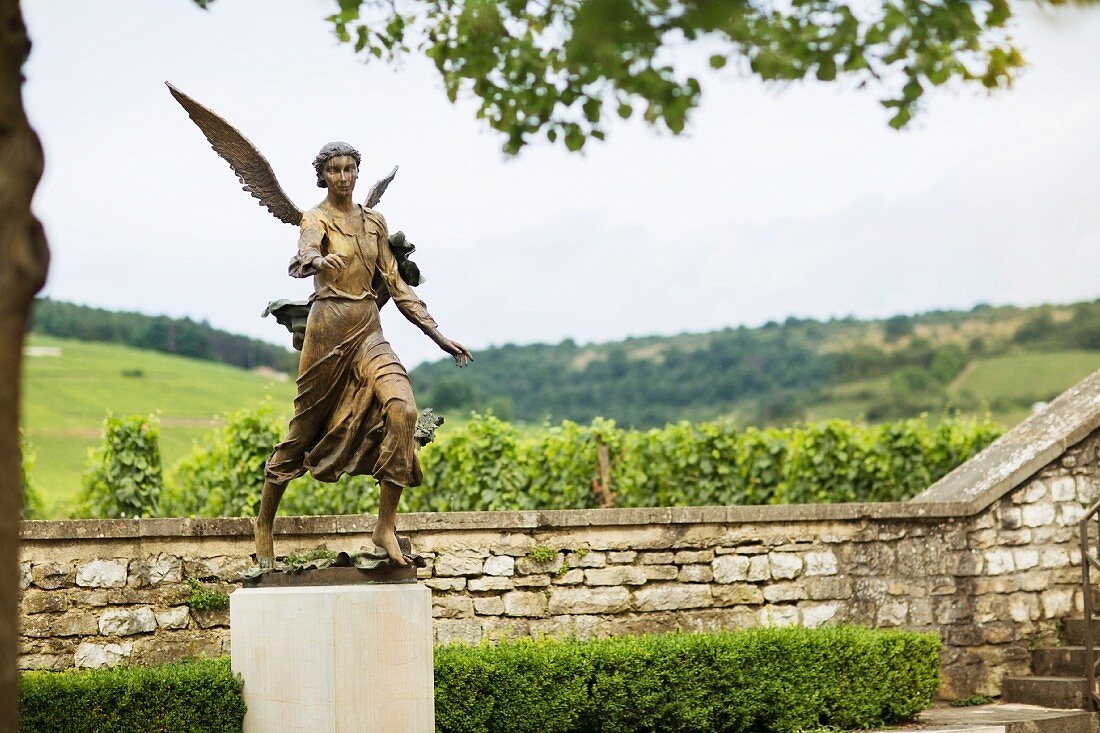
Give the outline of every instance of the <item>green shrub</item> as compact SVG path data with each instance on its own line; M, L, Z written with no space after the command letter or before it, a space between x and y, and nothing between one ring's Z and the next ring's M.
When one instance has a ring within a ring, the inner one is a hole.
M20 732L28 733L240 733L246 708L240 695L241 681L232 673L228 658L175 664L149 668L136 667L89 671L51 672L27 672L23 674L20 710Z
M646 431L621 430L610 421L597 420L587 427L568 422L527 434L491 416L476 416L458 430L446 431L422 452L425 486L406 493L405 506L408 511L575 509L599 507L600 498L592 487L598 476L598 445L607 445L615 504L622 507L903 501L910 498L982 449L1001 433L991 420L948 416L937 424L915 418L871 427L840 420L784 428L740 429L729 423L678 423Z
M732 632L615 638L592 642L541 640L469 647L458 645L436 649L435 668L437 730L443 733L510 733L514 731L628 733L659 730L663 733L790 733L813 728L867 729L908 721L929 705L938 687L940 641L936 635L846 627L818 629L751 629Z
M162 469L159 445L159 429L156 415L117 417L109 414L105 420L102 441L99 447L90 449L77 509L78 516L87 518L156 517L162 488Z
M264 483L264 467L275 446L286 431L286 421L276 416L270 402L266 401L259 406L228 413L223 426L210 432L172 469L161 510L163 516L254 516L258 510ZM337 483L322 483L306 475L289 484L278 513L285 515L355 514L376 512L378 499L377 482L370 476L343 476Z
M603 502L593 486L598 479L600 446L607 447L613 500L620 507L905 501L985 447L1001 433L989 419L948 417L934 424L918 418L868 427L839 419L795 427L740 430L730 423L678 423L647 431L621 430L610 421L598 419L588 426L568 422L526 432L491 415L474 415L466 425L447 431L421 451L425 486L405 492L403 509L411 512L595 508ZM161 508L163 513L185 516L247 516L256 514L262 492L264 464L285 427L268 404L228 415L225 426L214 431L173 469ZM291 483L279 508L282 515L375 513L378 499L377 483L371 476L343 477L334 484L322 483L307 475Z
M929 705L938 687L940 642L936 635L852 627L819 628L749 629L730 632L613 638L595 641L541 639L475 646L450 645L435 650L435 697L437 730L441 733L662 733L791 733L814 728L867 729L909 721ZM240 680L233 675L227 659L155 667L57 673L29 672L22 677L21 733L175 733L240 731L244 713Z

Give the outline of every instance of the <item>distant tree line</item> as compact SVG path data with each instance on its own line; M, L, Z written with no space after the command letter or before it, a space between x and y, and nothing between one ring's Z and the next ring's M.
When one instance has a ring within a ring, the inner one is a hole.
M176 319L165 316L150 316L134 312L117 312L39 297L35 303L30 329L34 333L64 338L115 343L187 357L224 363L248 369L264 366L293 374L297 371L298 355L293 351L255 339L230 333L214 328L204 321L196 322L188 318Z
M411 373L421 403L442 411L489 410L501 418L533 421L565 419L584 422L603 416L633 427L650 427L683 419L706 420L738 410L751 424L775 424L800 419L806 406L822 399L823 391L834 385L882 377L889 379L885 395L878 393L866 416L875 421L942 409L948 401L946 388L973 358L1016 348L1069 348L1100 349L1100 301L1057 308L1026 309L980 305L969 311L940 311L910 316L897 316L881 321L789 319L750 329L743 327L704 334L640 338L599 346L580 346L568 339L558 344L507 345L478 352L475 367L458 373L447 361L421 365ZM964 323L990 324L964 339L936 341L920 335L919 326L955 327ZM1007 334L991 325L1007 321L1022 324ZM867 338L873 328L881 338Z

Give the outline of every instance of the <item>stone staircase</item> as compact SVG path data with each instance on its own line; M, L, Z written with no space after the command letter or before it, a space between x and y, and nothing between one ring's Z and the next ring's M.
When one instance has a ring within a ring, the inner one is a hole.
M1051 708L1076 709L1087 709L1088 693L1087 682L1084 676L1085 664L1084 636L1085 630L1085 618L1072 618L1065 621L1060 635L1062 646L1038 648L1031 651L1032 675L1023 677L1006 677L1002 684L1002 701L1038 705ZM1093 617L1094 643L1100 651L1100 617Z

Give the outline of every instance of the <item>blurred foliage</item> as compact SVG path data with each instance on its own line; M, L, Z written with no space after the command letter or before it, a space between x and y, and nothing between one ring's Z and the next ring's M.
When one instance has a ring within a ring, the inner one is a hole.
M44 506L39 494L33 485L30 478L36 458L36 453L31 445L26 440L21 430L20 433L21 469L20 475L22 491L22 503L21 518L27 520L45 518Z
M76 514L82 518L131 518L157 516L158 506L162 489L162 469L159 442L159 427L156 415L117 417L110 414L105 418L101 444L89 452Z
M336 10L328 17L338 38L366 57L394 62L416 52L433 61L451 102L466 94L477 100L477 116L505 136L504 150L513 155L539 134L576 152L590 139L606 136L606 118L640 115L646 122L677 134L683 131L703 92L699 79L682 71L680 48L694 44L707 53L713 70L732 64L737 71L772 83L812 78L828 82L845 78L878 88L892 127L904 127L913 116L926 89L956 80L991 90L1008 86L1025 61L1007 34L1012 11L1008 0L881 0L872 4L825 0L750 3L719 0L425 0L397 3L385 0L336 0ZM211 0L194 0L204 8Z

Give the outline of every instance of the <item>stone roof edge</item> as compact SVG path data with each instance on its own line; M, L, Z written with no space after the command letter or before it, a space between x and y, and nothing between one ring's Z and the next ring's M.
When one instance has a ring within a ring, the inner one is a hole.
M912 499L911 503L963 502L972 505L971 513L978 513L1037 474L1075 445L1083 441L1100 428L1100 369L1064 392L1043 409L1032 414L978 454L958 467Z
M517 531L566 529L576 527L649 526L658 525L822 522L876 520L932 520L967 516L973 513L970 504L945 502L884 502L868 503L608 509L496 512L459 512L404 514L398 517L398 529L405 532L428 531L438 532ZM231 538L252 536L252 520L248 518L57 520L22 522L21 535L24 541L139 540L143 538ZM374 515L345 515L338 516L278 517L275 528L277 534L298 536L307 535L358 534L373 531Z

